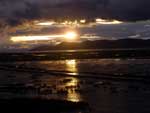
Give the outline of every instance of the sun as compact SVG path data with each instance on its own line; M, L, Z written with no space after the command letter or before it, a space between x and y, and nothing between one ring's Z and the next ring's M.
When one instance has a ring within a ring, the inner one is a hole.
M77 34L76 32L70 31L71 32L67 32L64 37L66 37L64 38L68 41L72 41L76 40L78 35Z

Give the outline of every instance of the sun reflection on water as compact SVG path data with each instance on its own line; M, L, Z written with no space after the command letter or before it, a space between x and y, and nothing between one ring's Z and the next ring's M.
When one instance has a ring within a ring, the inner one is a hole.
M70 77L66 76L68 77L61 76L63 77L60 76L59 78L56 77L52 78L54 77L49 77L49 76L45 78L44 77L40 79L42 82L42 84L46 84L45 83L49 86L56 86L54 87L53 88L54 92L56 92L56 98L57 96L57 92L59 92L58 94L58 98L62 98L67 100L70 101L74 102L78 102L82 100L83 100L80 93L76 90L79 90L80 86L80 80L77 78L78 74L78 67L77 63L78 64L77 60L73 59L74 60L68 60L52 61L46 61L40 62L40 68L42 64L42 68L43 67L49 70L57 70L55 71L59 70L61 75L61 71L66 73L66 74L71 75ZM65 91L65 96L64 94ZM73 77L74 76L76 77Z
M65 61L66 65L66 70L67 70L73 73L77 73L78 69L77 71L77 64L76 60L67 60Z
M70 91L69 89L67 96L67 100L70 101L77 102L81 100L81 98L80 94L75 91L78 87L79 83L79 79L75 78L71 78L71 81L70 81L65 84L67 88L68 87L72 89ZM78 72L77 65L77 61L75 60L68 60L64 61L66 62L66 70L70 71L71 73L72 71L72 74L77 76Z
M66 86L72 88L72 89L68 91L67 98L68 101L78 102L82 99L81 98L80 94L75 91L75 89L77 89L79 81L78 79L74 78L72 78L72 80L70 82L66 83Z

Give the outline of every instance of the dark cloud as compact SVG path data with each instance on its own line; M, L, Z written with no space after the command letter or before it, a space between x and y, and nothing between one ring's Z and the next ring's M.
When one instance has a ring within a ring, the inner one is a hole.
M149 4L150 6L150 1L148 0L110 0L111 4L110 2L110 8L111 6L110 10L111 10L113 15L111 15L115 18L117 18L123 20L129 20L133 21L140 20L145 20L150 18L149 12L150 10Z
M86 18L90 20L94 18L99 17L109 19L117 19L127 21L133 21L150 19L150 14L149 16L150 8L150 1L148 0L0 0L0 21L6 22L7 23L11 25L15 25L19 24L23 21L27 20L40 19L55 19L70 18L75 19L82 18Z

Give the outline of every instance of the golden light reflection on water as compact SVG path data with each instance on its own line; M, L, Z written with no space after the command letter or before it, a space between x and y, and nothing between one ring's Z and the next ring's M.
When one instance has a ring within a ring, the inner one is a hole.
M70 101L77 102L81 100L81 98L80 94L74 91L77 87L79 82L79 80L75 78L72 78L72 80L70 82L66 83L66 86L74 88L74 90L69 90L67 96L67 100Z
M76 60L67 60L65 61L66 65L66 70L70 71L71 72L76 73L78 71L77 68L77 64Z
M81 101L82 100L80 94L73 92L75 93L68 93L67 98L68 101L77 102Z
M56 90L62 89L66 91L67 92L66 95L61 95L63 96L62 98L66 99L66 100L74 102L78 102L82 100L80 93L75 90L79 88L79 82L80 80L76 77L72 77L72 76L70 77L66 77L54 78L54 81L53 79L48 77L49 78L44 79L45 82L46 80L46 85L47 83L50 87L52 83L56 84ZM65 72L69 75L78 76L78 71L77 60L61 60L59 61L55 61L57 62L53 61L54 62L49 61L40 62L40 65L42 65L49 70L67 71ZM65 78L67 81L62 83L63 82L59 83L60 79L62 82ZM55 80L56 78L56 82ZM61 99L61 96L60 97Z
M67 82L65 85L68 87L72 88L73 90L70 91L69 89L67 96L67 100L70 101L77 102L81 100L81 98L80 94L75 91L75 89L79 88L78 87L79 79L75 78L72 78L71 81ZM66 70L67 70L73 73L73 75L77 75L78 73L77 65L77 61L75 60L67 60L65 61L66 63Z

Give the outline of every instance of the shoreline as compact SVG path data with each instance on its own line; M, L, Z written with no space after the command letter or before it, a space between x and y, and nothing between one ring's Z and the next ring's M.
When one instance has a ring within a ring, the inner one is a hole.
M124 59L150 59L150 49L102 49L95 49L93 50L63 50L57 51L59 50L53 51L33 51L18 53L0 53L0 62L19 61L41 61L54 60L58 60L75 59L108 59L110 58L115 59L119 59L117 58Z

